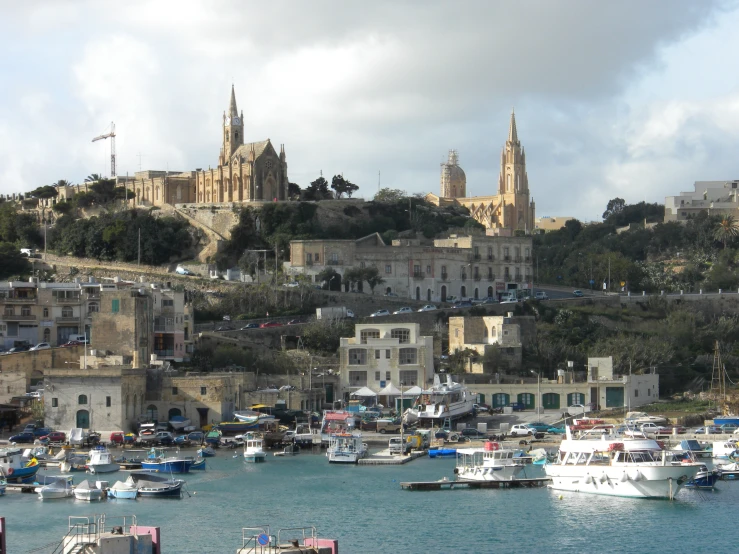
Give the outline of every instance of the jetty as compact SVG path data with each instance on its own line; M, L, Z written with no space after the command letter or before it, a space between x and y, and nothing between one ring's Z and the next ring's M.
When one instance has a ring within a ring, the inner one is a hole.
M369 456L369 457L358 460L358 465L399 465L408 463L413 460L427 455L427 450L413 451L406 455L391 455L388 449L384 449Z
M400 485L403 490L418 491L431 491L460 489L501 488L525 488L542 487L549 483L550 479L546 478L538 478L534 479L519 479L507 481L485 481L451 480L443 479L438 481L422 482L401 482Z

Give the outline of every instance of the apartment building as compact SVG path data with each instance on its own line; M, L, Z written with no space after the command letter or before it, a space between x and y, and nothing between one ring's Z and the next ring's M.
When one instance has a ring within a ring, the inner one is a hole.
M699 213L705 212L709 215L731 215L735 217L739 216L739 198L738 194L739 180L730 180L726 181L694 181L694 191L682 192L677 196L669 196L665 198L665 209L664 222L676 221L681 222L695 216Z
M513 321L513 313L503 316L463 317L449 317L449 353L458 351L473 350L482 358L490 353L497 352L499 359L497 363L505 369L513 369L521 367L522 357L522 349L521 326ZM484 373L486 368L482 360L474 360L470 358L467 370L472 373ZM500 367L490 367L490 372L498 371Z

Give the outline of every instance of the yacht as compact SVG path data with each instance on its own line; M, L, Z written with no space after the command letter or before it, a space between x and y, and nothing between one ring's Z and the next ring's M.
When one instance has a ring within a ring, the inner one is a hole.
M244 437L244 458L246 462L260 463L266 461L266 453L263 447L263 440L260 435L252 433L247 433Z
M675 463L673 454L662 449L656 440L648 439L626 439L574 440L568 427L567 436L561 443L557 460L544 466L545 472L552 482L549 486L553 489L615 496L641 498L661 498L672 499L686 483L695 478L702 464L696 463Z
M118 471L120 469L120 465L114 462L112 454L107 448L100 446L89 451L89 460L87 464L88 471L92 474L107 473Z
M533 471L531 477L526 475L526 465L531 470L532 457L521 456L520 452L509 449L501 449L498 443L488 441L483 448L473 448L457 449L457 460L455 472L459 481L511 481L530 478L534 478Z
M357 463L359 459L366 457L368 454L368 448L366 444L362 442L362 437L360 433L338 433L331 435L327 455L329 463Z
M441 383L438 375L434 376L434 385L430 388L422 391L415 401L412 407L405 412L404 419L407 424L417 421L426 422L439 427L447 419L454 420L474 412L475 396L462 384L453 382L449 374L445 383Z

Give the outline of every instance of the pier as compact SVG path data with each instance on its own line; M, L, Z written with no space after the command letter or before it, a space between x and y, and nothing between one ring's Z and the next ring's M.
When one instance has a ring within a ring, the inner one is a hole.
M358 465L398 465L405 464L416 459L427 455L427 450L417 451L413 451L407 455L391 455L387 449L378 452L366 458L358 460Z
M461 481L445 480L426 482L400 482L402 490L417 491L431 491L460 489L501 488L529 488L545 486L551 480L547 478L540 478L538 479L520 479L509 481Z

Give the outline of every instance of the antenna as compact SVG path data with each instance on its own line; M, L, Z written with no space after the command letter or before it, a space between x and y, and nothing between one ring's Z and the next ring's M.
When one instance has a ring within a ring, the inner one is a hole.
M381 189L381 171L378 170L378 193Z

